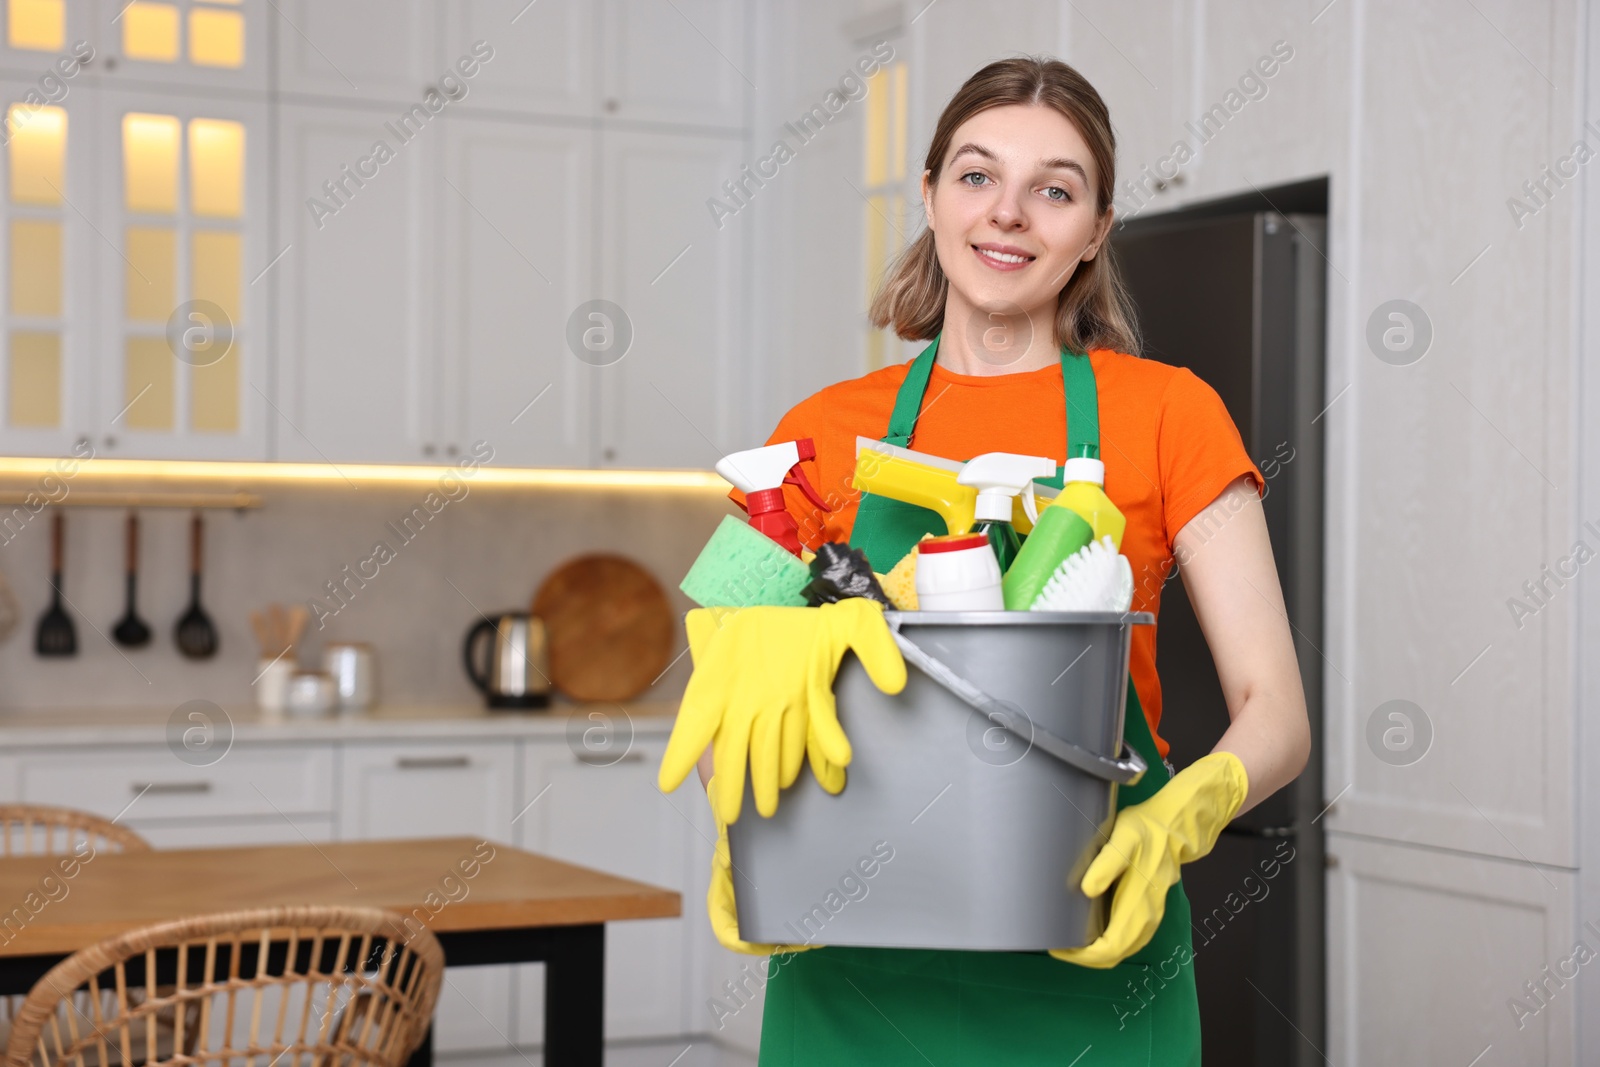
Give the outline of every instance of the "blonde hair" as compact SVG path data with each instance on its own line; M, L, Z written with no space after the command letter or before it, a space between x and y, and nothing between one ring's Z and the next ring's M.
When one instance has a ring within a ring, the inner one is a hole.
M1097 215L1102 217L1111 209L1115 178L1115 138L1106 106L1095 88L1072 67L1058 60L1027 56L994 61L971 76L944 107L929 147L924 165L935 185L956 130L972 116L994 107L1016 104L1052 107L1072 123L1088 144L1098 180L1095 192ZM1079 263L1059 295L1054 322L1055 344L1080 353L1092 348L1108 348L1134 355L1141 354L1135 307L1117 268L1109 235L1093 260ZM892 326L897 336L909 340L929 340L941 331L949 283L938 261L933 231L925 230L893 260L871 302L868 319L876 327Z

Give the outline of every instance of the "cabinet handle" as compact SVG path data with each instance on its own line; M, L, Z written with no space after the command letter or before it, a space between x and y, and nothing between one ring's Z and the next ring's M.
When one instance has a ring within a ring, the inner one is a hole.
M625 762L643 762L646 754L637 750L630 750L619 757L613 758L596 755L587 755L575 752L574 755L577 761L583 764L602 767Z
M457 768L469 767L471 763L470 758L464 755L457 756L431 757L397 757L396 762L397 768L403 770Z
M422 451L425 456L433 456L436 451L435 445L431 443L428 443L423 445Z
M144 793L161 794L198 794L209 793L212 788L212 781L192 781L190 782L171 782L131 783L131 790L136 796Z
M453 457L459 454L459 450L458 446L454 444L446 445L446 454Z

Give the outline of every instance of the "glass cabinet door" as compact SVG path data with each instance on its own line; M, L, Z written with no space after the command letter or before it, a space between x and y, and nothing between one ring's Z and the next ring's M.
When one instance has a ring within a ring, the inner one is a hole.
M256 107L219 101L205 105L163 97L107 92L102 107L103 144L111 158L102 158L104 237L117 254L104 256L103 353L111 365L102 377L109 395L100 404L112 423L102 439L111 457L225 459L264 457L268 384L264 379L263 297L268 283L263 274L273 258L262 240L265 196L260 167L251 170L252 153L264 153L264 121Z
M11 455L66 455L76 438L92 431L94 375L72 371L74 366L87 369L84 359L90 349L92 251L83 244L89 229L73 206L93 204L87 155L92 119L80 96L57 104L31 104L26 83L0 82L0 151L5 158L0 170L0 318L4 361L0 379L0 449Z
M103 58L99 68L110 85L168 85L266 90L268 68L266 21L271 10L263 0L116 0L98 5L92 43Z

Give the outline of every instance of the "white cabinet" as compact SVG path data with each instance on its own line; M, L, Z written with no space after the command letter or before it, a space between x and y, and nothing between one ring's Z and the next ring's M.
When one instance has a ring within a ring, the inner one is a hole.
M339 808L340 840L468 835L491 841L506 841L513 837L515 746L490 743L415 742L411 743L349 744L343 748L342 787ZM511 966L497 965L447 971L435 1019L434 1044L440 1052L504 1048L511 1028Z
M682 892L686 914L705 898L693 898L689 840L696 828L684 811L704 797L694 776L670 797L661 794L655 783L665 740L635 738L621 755L597 751L591 756L560 742L528 742L523 757L525 804L533 802L519 821L522 847L566 861ZM613 924L606 931L605 1029L608 1040L684 1033L691 985L691 947L683 917ZM543 967L525 965L519 974L516 1042L522 1046L542 1041Z
M483 66L482 74L469 83L467 96L457 105L466 110L488 109L554 116L592 117L597 111L598 69L596 58L597 8L588 0L455 0L441 7L443 52L440 57L441 69L471 54L479 42L493 50L493 58Z
M97 52L93 68L104 76L105 84L172 87L203 92L217 88L264 92L269 83L269 20L279 19L279 42L284 31L275 0L101 0L96 6L90 40ZM82 6L67 0L67 9Z
M736 217L718 230L705 204L719 193L722 181L739 177L741 140L603 128L601 135L601 291L622 313L608 328L631 335L624 352L621 342L600 360L601 465L632 468L708 468L720 457L747 444L739 414L743 311L747 303L743 267L744 220Z
M267 459L268 305L264 288L250 281L272 256L268 249L268 127L266 104L220 95L208 98L106 87L98 96L96 216L104 254L98 256L100 305L97 349L100 357L97 454L111 458L202 459Z
M317 462L419 462L434 443L435 396L432 300L425 298L434 263L425 218L431 186L425 178L443 135L435 122L410 136L432 142L432 147L403 141L385 112L284 104L279 116L279 225L281 261L266 276L276 288L281 316L274 458Z
M1188 95L1185 91L1194 50L1191 14L1194 5L1184 0L1159 0L1155 3L1132 5L1098 1L1062 9L1070 43L1066 59L1091 82L1109 107L1117 137L1117 188L1114 194L1119 218L1127 219L1144 211L1172 207L1173 186L1189 180L1190 155L1172 152L1181 141L1197 156L1199 147L1185 125Z
M433 291L440 295L444 326L438 352L441 410L438 435L446 458L482 439L493 445L496 466L585 467L593 462L592 366L576 357L569 342L569 320L592 294L594 133L589 129L450 115L443 126L442 175L435 199L442 254Z
M277 88L281 93L410 105L419 102L437 74L435 13L443 6L424 0L277 0ZM386 109L385 118L397 117L400 108Z
M96 268L103 245L87 212L94 210L100 173L95 161L97 113L95 97L75 86L57 105L31 106L40 89L34 80L0 78L0 114L10 115L10 132L3 149L4 163L0 170L0 340L5 356L0 379L0 450L9 455L66 457L90 455L115 408L101 416L102 375L97 373L95 332L100 305L95 296Z
M600 62L602 113L611 117L652 122L706 125L737 129L743 126L745 93L754 85L745 61L745 5L739 0L607 0L601 6L602 17Z
M1577 1000L1575 942L1584 940L1591 960L1598 939L1594 931L1573 926L1574 872L1331 834L1328 843L1329 1048L1321 1050L1336 1067L1370 1064L1572 1064Z

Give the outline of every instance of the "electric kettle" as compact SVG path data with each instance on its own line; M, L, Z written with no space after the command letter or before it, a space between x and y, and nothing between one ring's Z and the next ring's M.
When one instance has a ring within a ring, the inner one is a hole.
M489 708L544 708L550 703L550 689L546 633L543 620L526 612L507 612L492 618L484 617L468 630L463 647L464 666L468 678L483 693ZM488 636L487 662L480 649Z

